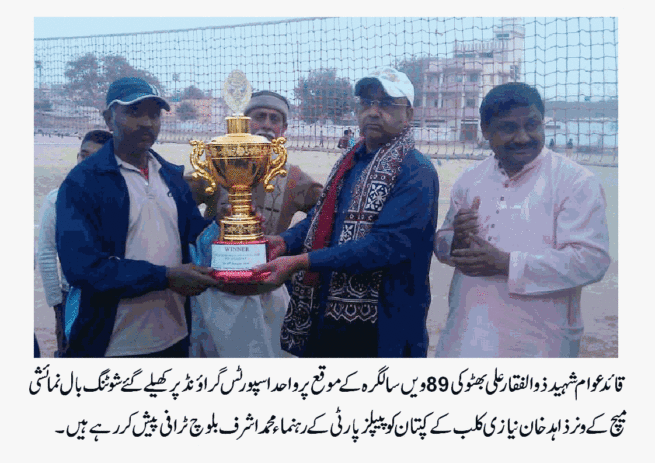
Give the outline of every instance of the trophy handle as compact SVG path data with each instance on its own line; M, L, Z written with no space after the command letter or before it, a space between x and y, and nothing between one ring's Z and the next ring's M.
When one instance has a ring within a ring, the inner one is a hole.
M206 180L210 183L210 186L205 189L205 193L211 195L216 191L217 185L215 181L208 171L210 169L210 165L208 161L202 161L200 158L205 152L204 142L196 140L190 140L189 143L194 147L190 156L190 162L195 170L191 176L195 179L202 178Z
M269 182L278 175L286 176L288 172L284 169L287 159L287 150L283 145L287 139L283 137L275 138L271 143L273 152L277 154L276 158L270 161L268 171L262 182L267 192L272 192L275 187Z

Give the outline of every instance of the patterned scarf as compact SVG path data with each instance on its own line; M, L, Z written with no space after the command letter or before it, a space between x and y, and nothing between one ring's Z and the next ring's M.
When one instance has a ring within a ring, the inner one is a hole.
M411 128L407 128L396 138L378 150L357 180L352 191L346 219L340 232L339 244L363 238L368 234L383 208L400 172L403 159L415 146ZM382 270L377 270L356 274L340 271L331 272L329 279L329 289L324 316L346 324L358 320L376 323L379 291L382 280ZM297 356L302 356L305 350L312 323L316 318L320 306L319 295L321 291L320 281L304 270L293 275L291 300L282 326L281 343L283 349ZM327 215L333 219L336 215L336 203L329 201L329 196L338 197L343 186L343 175L348 169L341 164L350 162L355 152L365 143L363 139L342 156L332 169L324 190L316 205L316 210L303 246L303 253L317 248L315 242L319 228L323 228L326 221L322 216ZM327 210L326 205L332 205L332 210Z

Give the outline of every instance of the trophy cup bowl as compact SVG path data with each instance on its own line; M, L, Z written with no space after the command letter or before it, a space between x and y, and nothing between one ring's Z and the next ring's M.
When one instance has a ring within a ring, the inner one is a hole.
M265 263L267 258L267 248L260 219L253 214L252 191L261 181L267 192L272 192L275 187L269 183L277 175L287 175L285 167L287 156L286 150L283 144L287 141L282 137L269 141L266 137L248 134L249 117L227 117L228 135L214 138L208 143L195 140L189 142L194 147L191 157L191 164L195 169L194 178L203 178L211 185L205 189L207 194L214 194L219 184L228 190L228 201L231 207L231 214L220 220L220 238L212 244L212 265L214 278L230 283L256 282L264 279L268 275L252 272L252 267ZM200 159L204 154L205 160Z

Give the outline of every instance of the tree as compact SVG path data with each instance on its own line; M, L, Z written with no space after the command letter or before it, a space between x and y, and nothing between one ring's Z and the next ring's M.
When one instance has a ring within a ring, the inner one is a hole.
M40 90L42 83L42 74L43 66L42 61L38 60L33 61L35 65L35 69L37 69L39 73L39 83L38 87Z
M67 95L74 101L81 105L93 106L101 110L105 108L105 98L109 85L114 81L123 77L137 77L142 79L161 90L161 85L158 79L147 71L136 69L121 55L105 55L98 58L94 53L88 53L75 60L67 62L64 74L67 80L64 88Z
M312 125L319 120L329 119L339 123L350 116L355 106L352 85L347 78L337 78L335 69L321 69L319 70L311 71L307 77L300 77L294 90L294 96L300 103L300 119Z
M191 85L183 90L181 95L180 100L199 99L206 99L207 97L203 91L198 88L194 85Z
M42 88L42 76L43 66L42 61L38 60L34 60L35 69L38 70L39 76L39 81L38 86L35 93L35 100L37 99L41 99L43 97ZM35 109L37 109L37 105L35 101ZM51 106L50 104L50 109L47 110L51 110Z
M34 103L34 108L35 110L46 111L52 111L52 104L49 100L45 99L47 100L35 100Z
M188 101L184 101L176 108L176 113L178 117L181 121L185 121L194 120L197 118L197 111L195 107Z
M175 73L172 74L172 81L174 82L174 86L173 101L179 101L179 99L177 93L177 82L181 81L180 80L180 74L175 72Z
M430 61L432 60L428 55L423 57L411 57L407 59L404 59L396 63L396 69L406 74L414 86L415 94L414 102L412 102L413 106L422 106L422 103L424 91L423 82L424 76L428 69Z

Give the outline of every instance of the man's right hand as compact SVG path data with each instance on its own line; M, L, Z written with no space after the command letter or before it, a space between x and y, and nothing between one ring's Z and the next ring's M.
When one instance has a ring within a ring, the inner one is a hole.
M253 271L260 273L271 273L260 284L261 287L271 290L282 285L286 281L290 279L293 274L300 270L305 270L309 269L309 260L307 252L293 256L283 256L253 268Z
M458 211L453 221L454 235L451 248L451 252L458 249L468 249L471 245L470 235L476 235L478 230L478 212L480 204L480 197L476 196L474 199L470 208L463 208Z
M200 294L210 287L219 287L221 284L210 275L213 270L211 267L204 267L191 264L184 264L179 266L167 268L166 274L168 281L168 287L172 290L184 296L195 296Z

